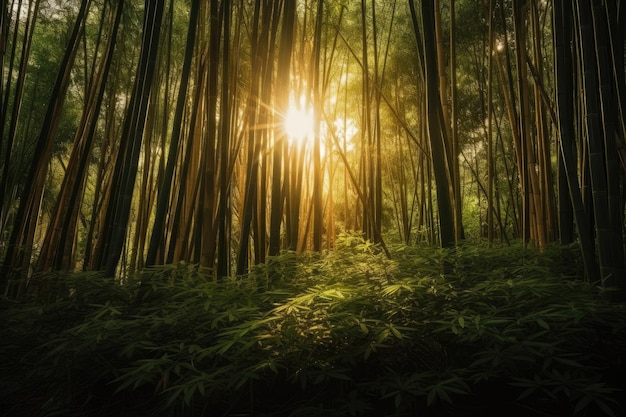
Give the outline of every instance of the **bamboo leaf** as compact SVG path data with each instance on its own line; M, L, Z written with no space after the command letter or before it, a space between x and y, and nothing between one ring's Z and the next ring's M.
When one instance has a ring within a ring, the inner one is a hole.
M606 402L599 398L595 398L597 399L594 399L594 403L607 415L611 417L616 417L615 413L613 410Z
M551 329L550 328L549 324L542 319L537 319L537 324L543 328L547 330Z

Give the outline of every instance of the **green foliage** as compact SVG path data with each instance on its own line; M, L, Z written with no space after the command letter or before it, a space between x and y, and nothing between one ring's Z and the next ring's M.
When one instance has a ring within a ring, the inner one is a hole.
M15 416L90 415L206 415L347 416L462 415L497 412L513 415L619 415L623 410L618 402L626 336L626 316L623 305L606 302L598 288L571 278L560 259L572 256L566 248L550 247L542 254L520 247L495 248L459 247L454 252L403 246L392 248L392 261L379 254L379 248L351 234L339 238L336 250L324 255L285 253L254 269L247 278L215 282L193 264L152 268L122 284L93 273L49 275L43 281L44 297L24 304L2 300L0 337L3 356L0 383L0 403ZM143 300L135 300L138 280L147 280L150 288ZM442 275L444 261L454 265L449 276Z

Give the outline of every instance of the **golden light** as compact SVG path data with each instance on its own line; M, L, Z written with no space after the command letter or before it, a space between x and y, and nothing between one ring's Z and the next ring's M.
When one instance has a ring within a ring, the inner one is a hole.
M499 53L503 51L505 47L505 44L503 40L499 39L496 42L496 49Z
M291 103L285 115L284 122L284 129L288 136L290 142L293 143L303 144L311 140L314 135L314 117L313 112L309 109L307 109L303 106L298 107L293 103Z

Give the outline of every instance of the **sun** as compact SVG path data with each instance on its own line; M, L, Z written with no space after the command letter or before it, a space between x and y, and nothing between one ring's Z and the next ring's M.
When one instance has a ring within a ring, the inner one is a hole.
M314 135L314 116L312 111L303 106L299 107L292 103L287 110L284 119L284 128L290 142L293 143L303 144L311 140Z

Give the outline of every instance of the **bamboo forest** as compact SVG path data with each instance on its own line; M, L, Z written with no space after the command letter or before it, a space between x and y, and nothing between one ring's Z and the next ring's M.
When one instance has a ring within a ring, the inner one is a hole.
M366 417L453 416L626 416L626 1L613 0L1 0L0 9L0 415L9 417L98 416Z

